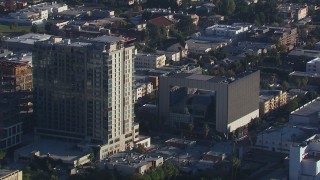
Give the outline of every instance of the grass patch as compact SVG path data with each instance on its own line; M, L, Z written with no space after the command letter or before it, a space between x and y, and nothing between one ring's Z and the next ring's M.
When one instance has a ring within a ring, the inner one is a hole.
M11 27L10 29L10 25L0 25L0 33L2 33L6 35L8 35L20 33L29 33L31 29L31 26L17 26L11 25Z

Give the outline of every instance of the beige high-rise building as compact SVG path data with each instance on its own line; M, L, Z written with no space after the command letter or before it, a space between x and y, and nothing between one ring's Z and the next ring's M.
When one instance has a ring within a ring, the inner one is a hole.
M37 120L36 134L40 136L78 141L86 145L97 147L100 153L98 155L100 159L104 158L111 154L133 147L133 143L139 139L139 125L133 122L134 113L133 108L133 90L132 92L134 66L135 50L134 46L126 46L125 39L123 38L111 36L102 36L89 40L78 41L73 41L56 37L49 40L35 43L33 57L35 102L34 103L34 109Z

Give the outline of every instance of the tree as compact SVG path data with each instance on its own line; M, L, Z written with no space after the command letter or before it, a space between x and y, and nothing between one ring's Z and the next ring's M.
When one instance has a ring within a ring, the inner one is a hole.
M53 30L54 24L51 22L46 22L45 26L45 30L47 34L51 34Z
M90 153L90 156L89 154L88 159L91 161L89 162L94 162L95 158L94 153Z
M283 81L281 85L281 89L284 91L287 91L289 87L289 83L287 81Z
M188 126L190 134L191 133L194 127L193 123L189 123Z
M298 108L299 106L298 102L295 100L291 100L293 101L289 101L286 107L286 110L287 112L291 112Z
M6 0L5 5L5 6L8 11L13 11L15 8L15 1L13 0Z
M24 171L23 172L23 179L26 180L30 180L31 178L30 179L31 176L30 171L31 173L31 169L30 166L26 166Z
M136 8L136 12L140 12L138 13L142 12L142 8L141 4L137 4L139 5L136 5L135 10Z
M221 0L221 5L220 10L222 15L230 16L231 15L234 13L236 6L235 1L233 0Z
M192 18L189 16L183 16L177 24L177 29L181 30L180 31L189 35L193 34L197 29L197 27L193 22Z
M140 144L138 144L138 147L136 149L137 152L143 154L147 151L147 150L144 145Z
M229 77L234 77L235 76L235 72L232 70L228 70L226 76Z
M207 137L210 129L209 128L208 124L206 123L204 123L203 127L204 135L205 139Z
M238 179L236 178L237 174L237 171L241 163L240 159L239 159L235 157L233 157L232 160L232 179L234 180Z
M303 77L301 80L301 85L302 87L306 87L308 83L308 77Z
M31 32L36 33L38 32L38 26L35 24L34 23L31 27Z

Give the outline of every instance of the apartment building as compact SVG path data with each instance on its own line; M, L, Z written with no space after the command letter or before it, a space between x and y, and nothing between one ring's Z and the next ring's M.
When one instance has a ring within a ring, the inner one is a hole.
M3 92L14 92L18 91L29 90L29 92L32 88L32 70L30 66L28 64L11 61L0 61L0 93Z
M280 90L262 90L261 92L260 90L259 103L259 109L260 115L264 115L274 111L281 107L282 107L287 104L287 92L284 92Z
M320 58L318 57L314 59L308 62L307 61L306 68L306 72L311 73L320 73Z
M136 60L135 58L134 63L135 67L140 68L159 68L165 66L166 62L166 57L163 53L162 55L156 54L152 54L138 53L136 56Z
M34 96L34 109L37 122L37 126L35 132L39 137L51 137L75 141L82 142L91 146L95 145L99 150L99 159L103 159L109 155L132 148L135 140L139 138L139 125L133 122L134 113L133 110L133 79L135 52L134 46L127 46L125 38L110 36L102 36L93 39L78 41L73 41L56 37L49 40L35 43L33 55Z
M285 3L287 4L280 5L278 8L280 16L287 19L293 19L298 21L305 18L308 14L308 5L306 4L299 4Z

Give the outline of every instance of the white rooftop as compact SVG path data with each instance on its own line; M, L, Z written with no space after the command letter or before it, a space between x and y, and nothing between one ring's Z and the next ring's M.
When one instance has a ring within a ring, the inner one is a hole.
M19 36L6 40L6 42L12 42L28 44L34 44L34 42L48 40L53 35L44 34L40 34L31 33L27 34L24 35L20 36Z

